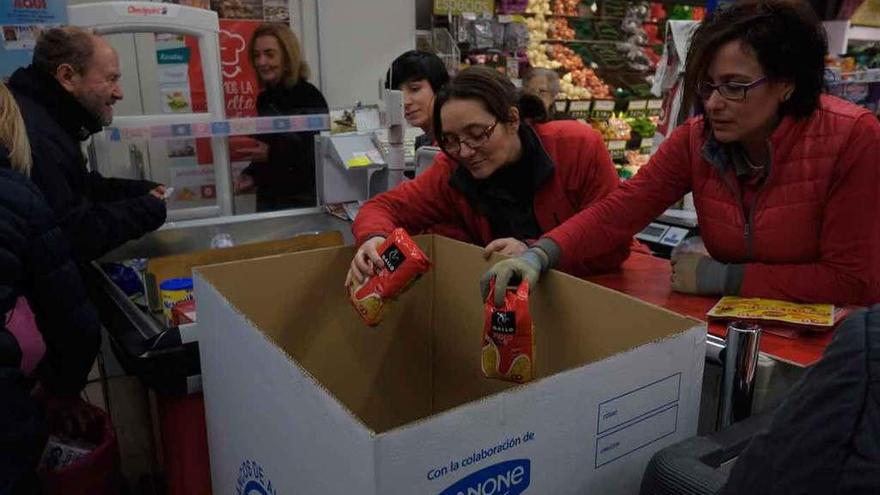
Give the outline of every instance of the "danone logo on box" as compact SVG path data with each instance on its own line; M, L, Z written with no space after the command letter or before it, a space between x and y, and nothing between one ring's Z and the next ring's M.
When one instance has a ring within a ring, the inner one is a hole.
M442 491L439 495L517 495L523 493L530 486L530 459L518 459L503 462L490 466L469 475Z
M237 481L236 491L237 495L277 495L276 491L260 464L254 461L246 460L240 465Z

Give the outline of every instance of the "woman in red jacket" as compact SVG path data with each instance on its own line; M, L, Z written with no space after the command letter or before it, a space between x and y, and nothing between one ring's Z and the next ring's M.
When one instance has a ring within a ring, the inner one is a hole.
M514 255L522 254L532 242L616 188L619 180L598 132L579 122L550 122L533 126L523 123L517 103L517 90L507 78L488 68L474 67L461 72L436 97L433 126L443 152L427 170L416 178L370 200L361 208L353 227L359 247L345 284L362 282L381 261L375 249L395 227L402 227L411 233L419 233L438 225L455 226L469 237L468 241L484 246L487 256L493 252ZM613 270L628 256L629 239L624 239L601 256L590 260L571 258L559 267L576 275Z
M673 258L672 286L678 291L711 295L733 294L815 303L860 304L880 301L880 141L880 122L866 110L822 93L826 44L823 27L808 5L782 0L762 0L732 4L716 13L694 32L686 69L685 93L703 114L676 129L641 172L605 199L548 233L522 257L500 262L484 276L483 286L494 276L503 285L515 273L535 283L543 271L571 260L601 256L622 240L627 239L687 192L693 192L701 233L709 255L687 254Z

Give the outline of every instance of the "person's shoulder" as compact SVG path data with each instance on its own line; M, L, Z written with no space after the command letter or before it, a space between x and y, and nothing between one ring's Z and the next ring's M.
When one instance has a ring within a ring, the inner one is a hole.
M8 168L5 163L0 162L0 203L3 207L2 209L30 223L44 224L51 216L44 199L37 187L25 176Z
M840 98L830 95L825 94L820 95L818 107L812 118L825 119L837 119L854 121L866 115L870 115L871 112L865 108Z
M580 121L574 120L555 120L533 126L541 141L554 140L560 140L564 141L577 140L584 140L597 142L602 141L601 134L590 126Z
M293 90L301 95L311 99L319 100L323 102L325 100L323 95L319 89L314 85L305 79L301 79L294 87Z

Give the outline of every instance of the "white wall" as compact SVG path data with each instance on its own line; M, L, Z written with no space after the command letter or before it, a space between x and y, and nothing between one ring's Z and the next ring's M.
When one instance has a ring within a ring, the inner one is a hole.
M392 60L405 51L415 48L415 1L408 0L291 0L291 10L301 12L300 22L294 21L294 28L301 37L308 60L319 77L313 77L327 100L331 108L349 106L358 101L368 104L379 100L378 86Z

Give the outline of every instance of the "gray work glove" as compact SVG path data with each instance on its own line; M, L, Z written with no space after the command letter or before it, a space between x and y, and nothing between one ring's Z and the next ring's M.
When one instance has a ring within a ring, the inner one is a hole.
M528 282L530 288L535 286L541 276L549 267L549 257L543 250L537 247L533 247L528 249L520 256L503 260L497 263L482 276L480 283L482 298L485 301L489 293L491 279L495 279L494 304L497 308L503 306L507 287L512 279L517 276L522 280Z
M674 254L671 260L673 270L672 275L672 289L678 292L701 295L738 295L742 281L744 269L743 265L721 263L706 255L697 253Z

